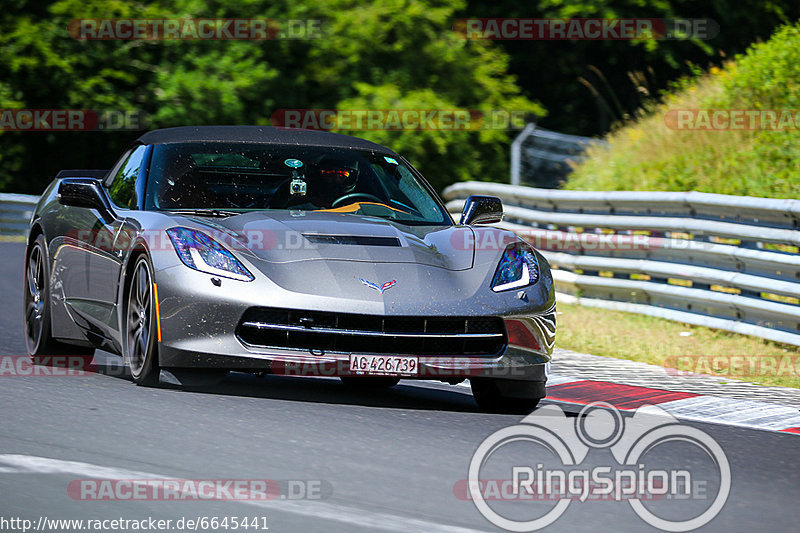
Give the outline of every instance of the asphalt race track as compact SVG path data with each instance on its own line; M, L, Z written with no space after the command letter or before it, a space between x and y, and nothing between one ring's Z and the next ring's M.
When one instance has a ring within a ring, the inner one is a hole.
M405 381L390 391L351 392L334 379L268 376L264 379L233 373L220 385L196 391L139 388L113 368L113 358L100 366L111 370L88 376L0 376L0 517L29 519L37 526L40 518L57 519L196 519L200 517L261 517L270 531L372 531L447 532L500 530L480 514L472 502L457 498L453 487L466 478L471 456L487 435L521 420L519 416L479 413L467 388ZM797 531L797 503L800 499L800 436L717 425L684 423L706 432L722 447L731 465L731 493L721 512L702 530L707 531ZM322 487L319 499L278 498L271 502L179 501L85 501L67 489L74 479L123 478L312 480L304 487ZM25 355L22 326L22 275L24 246L20 243L0 243L0 355ZM547 530L560 531L652 531L625 502L576 502ZM703 473L704 463L680 446L662 447L659 460L665 465ZM531 447L511 450L521 464L535 464L549 459L533 455ZM582 465L609 464L610 455L594 450Z

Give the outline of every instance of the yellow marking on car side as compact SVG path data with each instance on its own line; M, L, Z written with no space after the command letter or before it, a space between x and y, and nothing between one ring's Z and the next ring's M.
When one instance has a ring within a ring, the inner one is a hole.
M161 331L160 320L159 301L158 294L157 285L154 281L153 285L154 291L155 310L157 327L157 339L160 344L161 341Z

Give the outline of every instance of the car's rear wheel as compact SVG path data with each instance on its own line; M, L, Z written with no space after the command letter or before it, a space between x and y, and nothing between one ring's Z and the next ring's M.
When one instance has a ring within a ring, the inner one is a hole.
M49 277L45 238L40 233L28 249L26 256L24 283L24 315L26 348L34 363L38 364L46 361L43 356L56 355L74 355L89 358L94 354L94 348L69 345L54 340L51 335Z
M128 288L128 294L126 318L127 349L131 375L136 384L144 386L155 386L159 384L160 368L158 362L157 344L155 342L155 327L156 323L152 268L148 256L143 254L136 259Z
M530 413L538 404L541 398L537 397L515 397L504 395L501 389L501 384L495 379L486 379L474 378L470 380L471 389L474 398L481 409L487 412L495 413L524 414Z
M390 388L398 384L400 380L400 378L388 376L341 376L340 378L343 384L349 387L357 389L375 389Z

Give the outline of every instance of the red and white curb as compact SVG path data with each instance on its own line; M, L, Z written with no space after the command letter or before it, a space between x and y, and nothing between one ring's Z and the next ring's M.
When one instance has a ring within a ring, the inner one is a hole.
M546 400L578 405L584 405L599 401L606 402L621 410L634 410L646 404L657 405L678 419L744 427L748 428L800 434L800 409L763 402L719 397L688 392L674 391L586 379L580 379L551 374L548 380Z

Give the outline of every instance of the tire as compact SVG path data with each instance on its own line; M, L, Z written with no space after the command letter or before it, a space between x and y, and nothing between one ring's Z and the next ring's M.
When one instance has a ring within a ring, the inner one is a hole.
M496 379L483 379L471 379L470 383L473 396L481 410L492 413L517 414L527 414L535 409L541 398L521 398L504 396L501 391Z
M401 379L397 377L385 376L341 376L340 379L345 386L355 389L385 389L390 388L398 384Z
M155 313L152 266L147 255L143 254L135 259L134 268L132 269L127 291L127 301L125 327L125 343L132 379L138 386L159 386L160 368L158 362L158 351L155 339L156 318Z
M29 247L26 252L26 256L24 279L24 317L26 349L34 364L46 364L46 356L55 355L73 355L87 358L86 364L90 362L95 350L90 347L75 346L56 341L51 334L49 271L46 242L44 236L40 234Z

